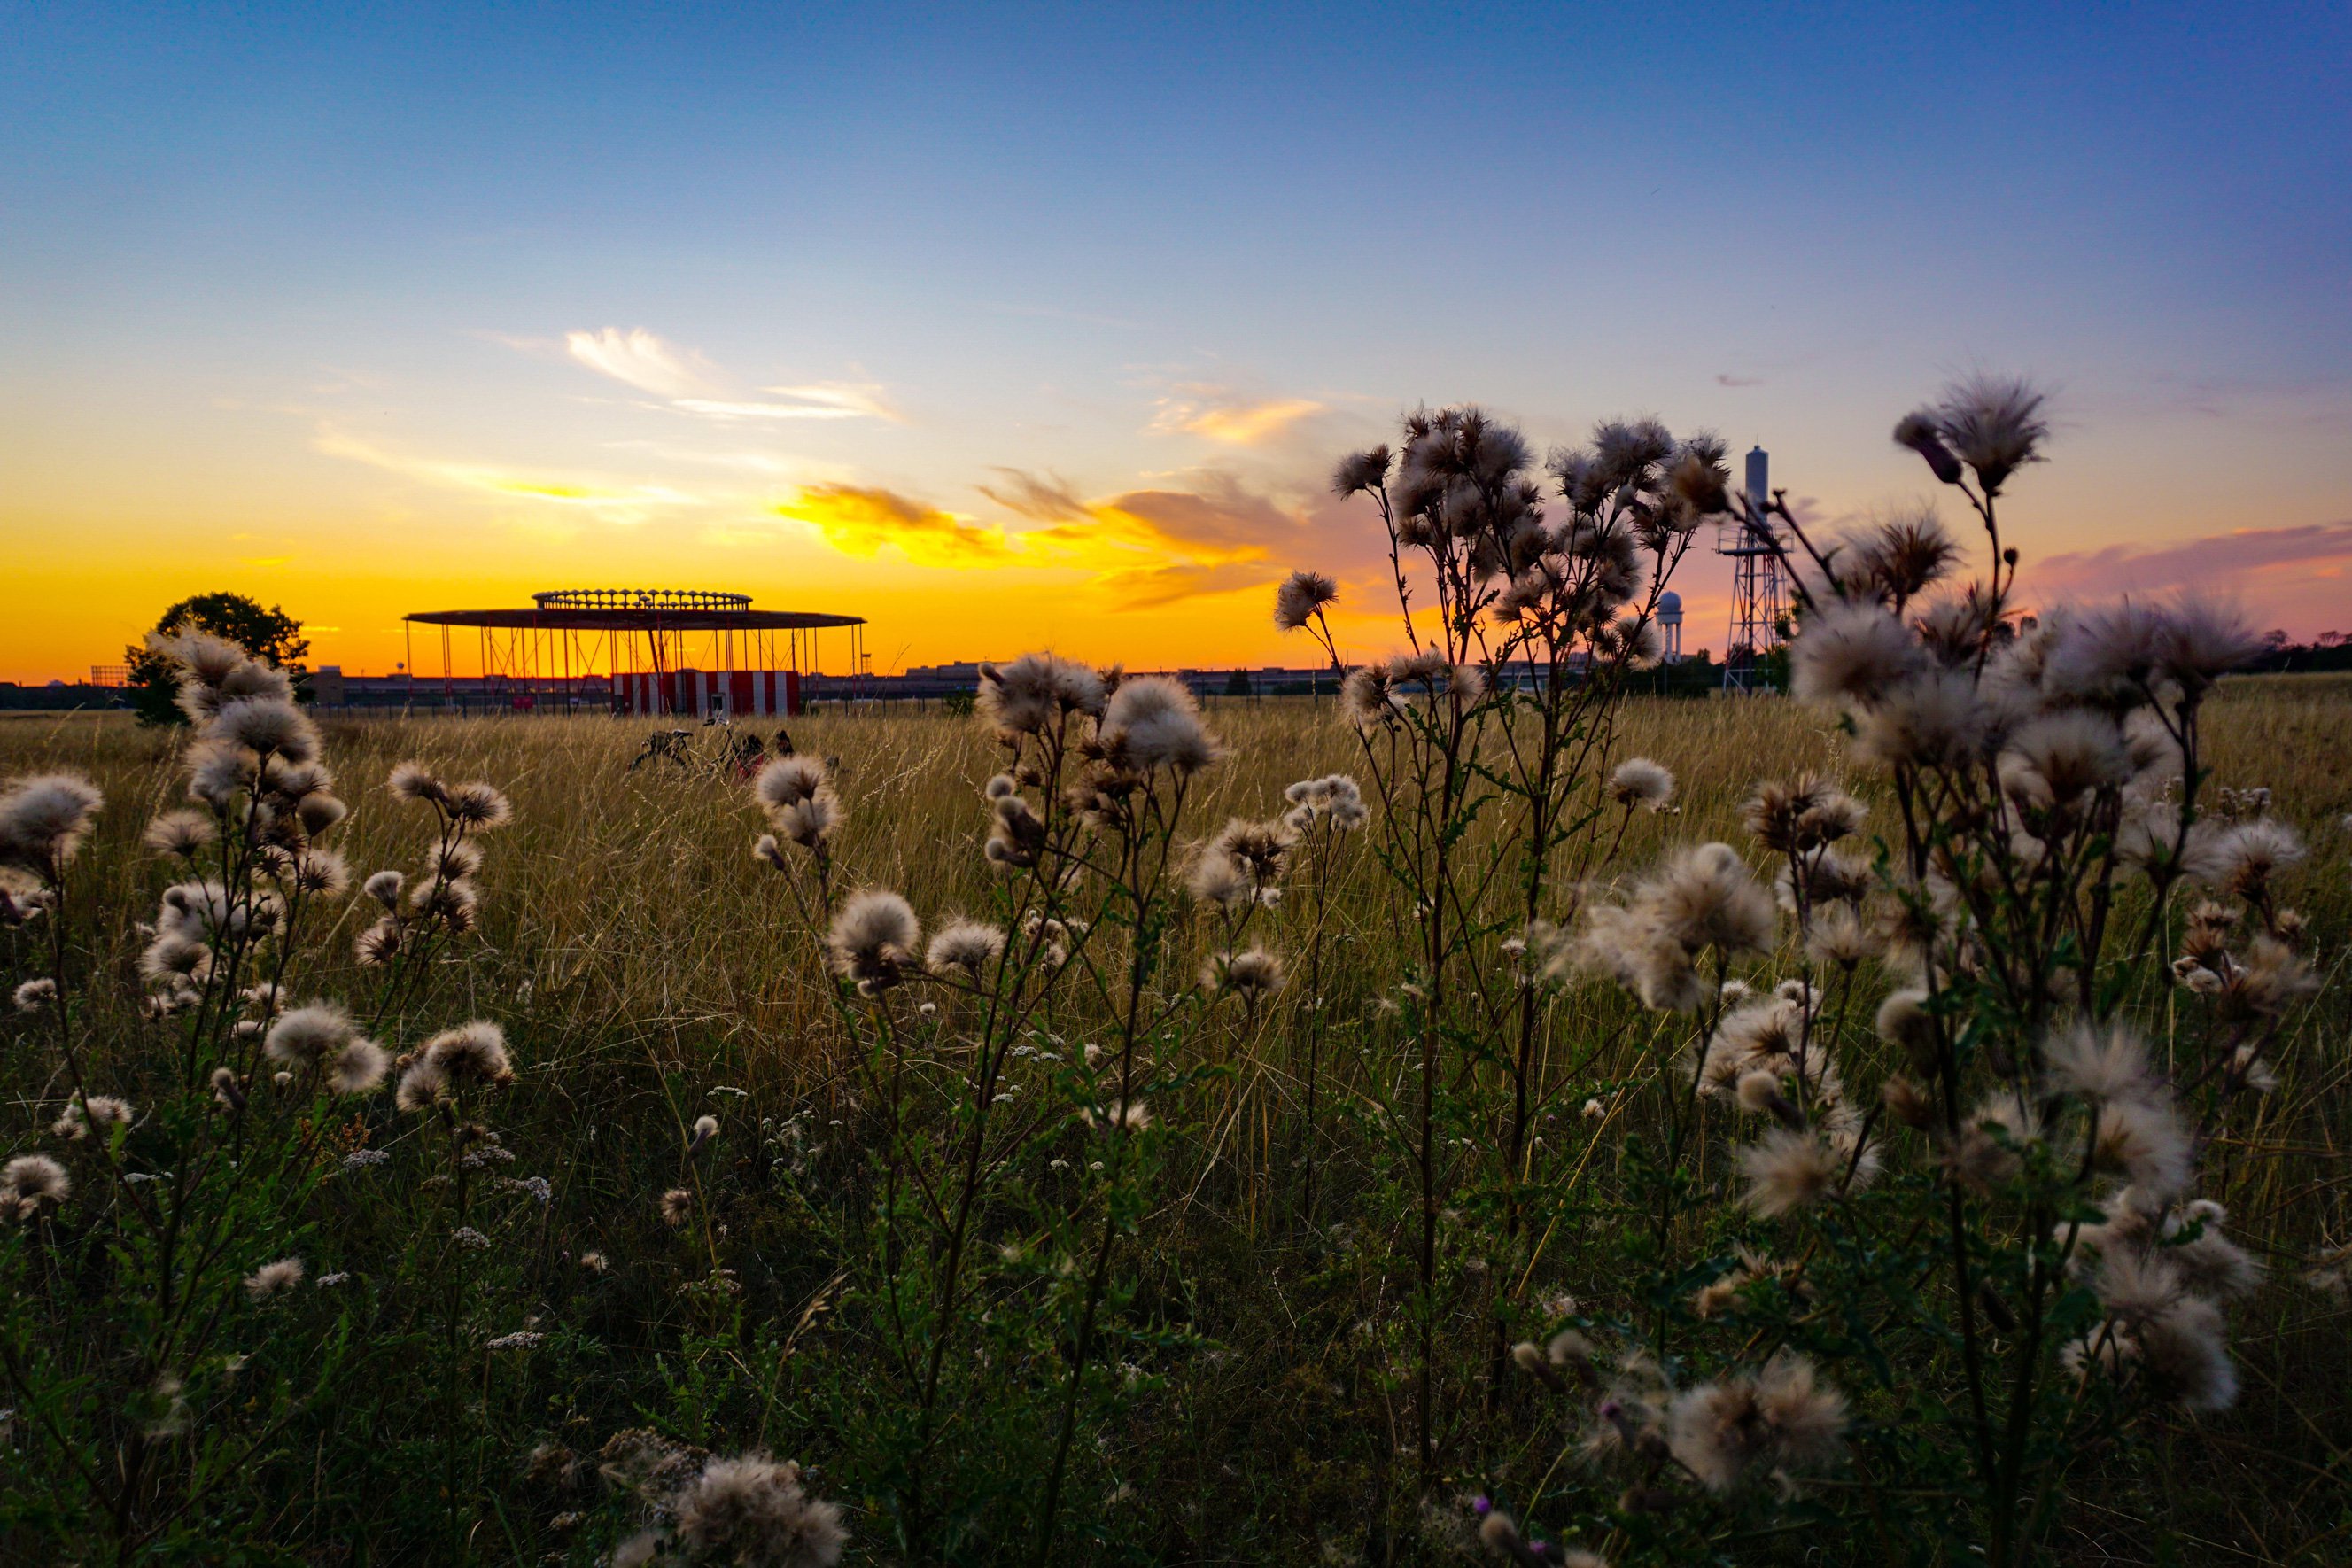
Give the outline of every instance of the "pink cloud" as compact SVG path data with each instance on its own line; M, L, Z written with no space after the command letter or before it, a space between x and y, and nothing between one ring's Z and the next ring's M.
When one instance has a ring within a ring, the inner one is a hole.
M2352 592L2347 592L2347 572L2352 565L2352 520L2266 529L2244 529L2155 546L2116 545L2097 551L2067 552L2028 563L2024 580L2029 591L2057 596L2083 596L2187 588L2221 591L2244 598L2259 616L2301 636L2352 623Z
M2239 530L2158 547L2118 545L2095 552L2067 552L2045 558L2032 570L2038 582L2068 587L2113 591L2199 585L2219 576L2236 576L2312 563L2352 559L2352 521L2268 529Z

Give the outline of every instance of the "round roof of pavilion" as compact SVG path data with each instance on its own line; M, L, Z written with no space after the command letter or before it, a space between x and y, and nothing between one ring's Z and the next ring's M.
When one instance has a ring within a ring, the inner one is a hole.
M815 612L753 609L749 595L698 589L584 588L544 591L534 595L532 607L411 612L404 619L419 624L509 629L652 631L825 629L864 625L864 617Z

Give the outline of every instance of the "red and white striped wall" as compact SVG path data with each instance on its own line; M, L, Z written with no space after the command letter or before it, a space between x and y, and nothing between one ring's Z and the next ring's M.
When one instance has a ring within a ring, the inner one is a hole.
M796 715L801 711L799 674L792 670L735 671L675 670L657 676L648 672L614 675L613 691L622 712L633 715L672 715L695 718Z

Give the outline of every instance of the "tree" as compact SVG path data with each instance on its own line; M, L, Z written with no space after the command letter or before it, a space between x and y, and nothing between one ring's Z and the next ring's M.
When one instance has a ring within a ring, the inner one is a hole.
M1249 697L1254 695L1254 688L1249 674L1246 670L1236 668L1231 674L1223 689L1223 694L1229 697Z
M299 697L307 697L307 671L299 661L310 652L310 642L300 636L301 623L274 605L266 610L257 600L236 593L217 592L191 596L172 605L158 618L154 628L158 633L194 628L237 643L253 658L292 673ZM177 682L172 663L141 644L126 647L132 705L141 724L156 725L185 722L185 717L176 706Z

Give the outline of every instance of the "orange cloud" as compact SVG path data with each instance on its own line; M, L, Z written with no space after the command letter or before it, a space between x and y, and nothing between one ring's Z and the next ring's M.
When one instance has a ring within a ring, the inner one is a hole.
M1097 586L1108 594L1118 610L1139 610L1162 607L1198 597L1262 589L1284 575L1283 568L1263 561L1237 561L1220 563L1181 563L1120 569L1103 574L1095 580Z
M1080 570L1118 608L1160 607L1194 597L1264 586L1284 570L1272 560L1275 545L1300 533L1300 522L1274 503L1229 484L1205 491L1139 490L1089 501L1059 477L1002 469L998 481L979 488L990 500L1035 526L1015 531L982 526L887 489L844 486L806 487L779 512L815 527L827 543L846 553L869 557L887 545L921 564Z
M1203 490L1138 489L1100 500L1084 500L1065 479L1005 469L997 484L980 487L983 494L1019 515L1045 524L1015 536L1024 548L1087 565L1096 572L1095 583L1122 608L1158 607L1189 598L1265 585L1281 574L1272 555L1301 539L1306 525L1294 514L1228 480L1215 480Z
M1003 530L972 525L948 512L884 489L841 485L803 487L794 500L776 506L779 515L814 526L827 544L845 554L871 559L886 547L896 549L911 564L957 568L1015 563L1016 556Z

